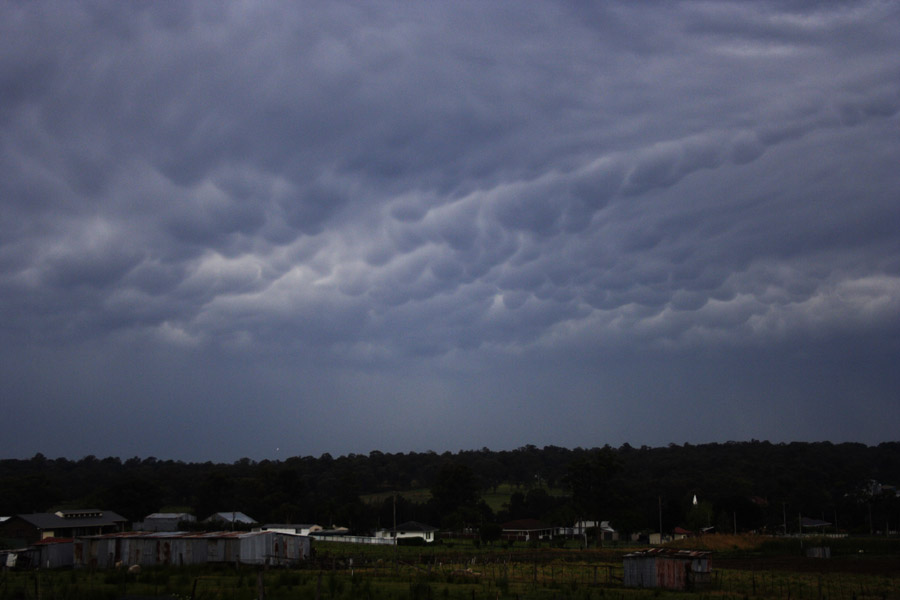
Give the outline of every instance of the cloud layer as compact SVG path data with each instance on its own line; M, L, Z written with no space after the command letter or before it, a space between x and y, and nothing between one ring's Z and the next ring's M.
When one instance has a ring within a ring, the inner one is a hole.
M3 394L15 408L3 431L5 454L152 454L195 459L267 456L275 446L295 453L558 444L648 443L737 438L877 440L893 437L883 416L900 417L896 368L900 327L900 138L900 10L891 3L610 3L602 5L473 3L440 5L79 3L6 4L0 13L0 288Z

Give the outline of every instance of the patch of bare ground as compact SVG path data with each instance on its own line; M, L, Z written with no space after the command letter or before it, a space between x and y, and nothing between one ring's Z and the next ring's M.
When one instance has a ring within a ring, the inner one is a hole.
M788 556L782 557L722 558L713 558L713 568L755 571L780 571L818 573L828 573L839 572L866 575L879 575L889 577L900 577L900 560L896 557L849 557L819 558L795 557Z

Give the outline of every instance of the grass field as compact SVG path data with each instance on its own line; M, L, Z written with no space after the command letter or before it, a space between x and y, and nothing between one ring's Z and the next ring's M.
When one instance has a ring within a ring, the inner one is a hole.
M462 543L421 547L385 547L330 543L316 543L316 557L297 569L262 569L254 567L217 566L145 569L137 575L121 571L7 571L0 573L0 599L79 599L160 598L235 600L327 599L406 600L458 599L463 600L579 600L663 598L714 598L752 600L765 598L856 600L900 598L900 541L852 539L845 544L864 550L853 555L840 552L833 559L812 559L798 555L791 541L749 536L711 536L693 546L722 547L729 558L713 558L714 574L710 586L695 593L623 588L622 555L628 550L611 548L580 550L521 545L488 547Z
M504 509L504 505L508 504L512 495L517 492L527 493L528 488L505 483L483 493L482 498L495 513ZM427 503L431 498L430 490L426 488L397 492L398 497L402 497L411 502L421 504ZM362 500L369 504L380 504L385 500L390 498L395 492L381 492L361 496ZM564 496L567 492L560 488L546 488L548 493L552 496Z

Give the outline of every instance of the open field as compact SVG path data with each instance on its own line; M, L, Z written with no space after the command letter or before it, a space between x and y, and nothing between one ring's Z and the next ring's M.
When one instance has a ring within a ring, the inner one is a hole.
M525 494L530 488L503 482L490 490L482 493L481 497L495 513L503 509L505 505L509 503L513 494L517 492ZM426 488L421 488L396 492L397 496L414 503L425 504L431 499L431 491ZM368 504L379 504L393 496L395 492L388 491L361 495L361 499ZM545 487L549 495L558 497L566 495L565 489Z
M731 552L731 556L713 559L714 573L710 586L693 592L630 589L622 587L622 557L628 550L609 548L582 550L521 545L486 547L462 543L416 547L380 547L333 543L317 543L315 557L299 568L263 570L255 567L216 566L147 569L136 575L121 571L13 571L0 573L0 599L52 599L185 598L225 600L282 599L391 599L528 600L535 599L560 600L686 598L760 599L764 598L857 600L900 598L900 554L878 555L870 551L897 548L900 539L890 546L865 540L851 540L865 552L828 559L815 559L791 554L761 553L767 539L741 542L749 549Z

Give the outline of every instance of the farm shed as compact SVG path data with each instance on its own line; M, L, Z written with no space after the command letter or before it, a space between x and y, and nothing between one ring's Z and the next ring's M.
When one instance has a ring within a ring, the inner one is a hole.
M662 588L677 590L694 589L711 582L711 552L702 551L678 550L662 548L655 548L625 555L623 559L624 575L624 582L625 587Z
M69 538L46 538L31 546L37 549L38 553L38 562L37 566L41 568L52 568L73 567L73 539Z
M66 510L50 513L17 514L0 523L0 537L12 539L24 545L32 544L44 538L66 538L124 531L127 520L116 512L93 509L82 509L80 510Z
M78 538L75 543L74 560L76 567L112 568L118 564L150 566L167 565L183 565L213 563L230 563L280 565L293 565L309 557L310 545L308 537L276 532L214 532L196 533L174 532L130 532L126 533Z

